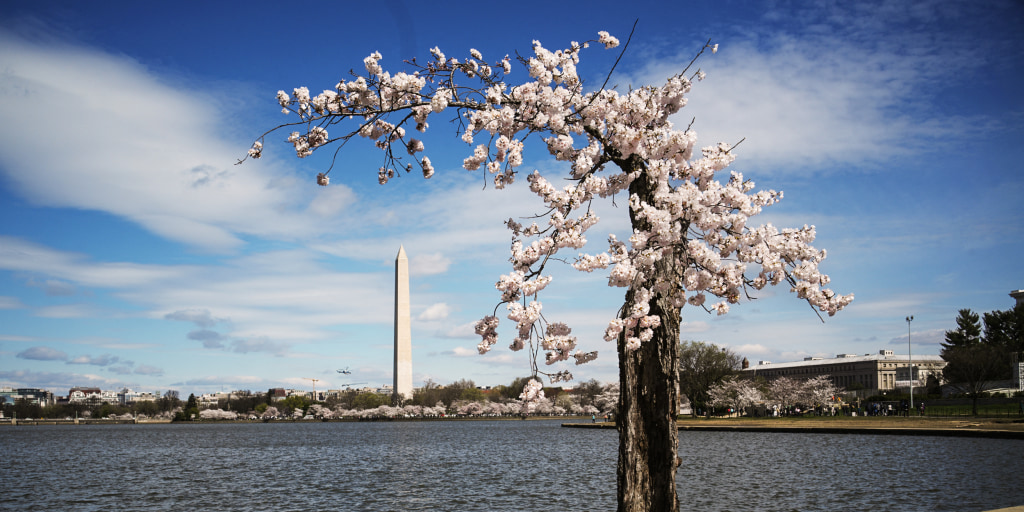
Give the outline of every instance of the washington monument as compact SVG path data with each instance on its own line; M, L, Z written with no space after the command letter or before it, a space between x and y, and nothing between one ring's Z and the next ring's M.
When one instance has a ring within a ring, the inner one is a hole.
M397 403L403 400L412 398L411 326L408 260L404 249L401 245L396 260L395 285L394 349L394 369L393 400Z

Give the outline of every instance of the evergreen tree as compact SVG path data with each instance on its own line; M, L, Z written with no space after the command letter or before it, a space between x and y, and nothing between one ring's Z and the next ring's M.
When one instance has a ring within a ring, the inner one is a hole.
M956 330L945 331L945 342L941 344L943 354L955 347L962 347L976 344L981 341L981 328L979 315L973 312L969 309L960 309L956 320L957 326Z
M998 381L1012 378L1014 354L1020 354L1024 349L1024 306L1019 305L1009 310L984 313L984 329L979 322L979 316L968 309L961 309L956 320L957 329L946 332L945 341L942 345L941 356L947 363L942 374L947 381L974 400L974 410L976 415L977 399Z
M988 344L999 347L1008 354L1016 352L1017 353L1024 351L1024 303L1008 310L984 313L984 332L983 341Z
M186 403L184 410L177 414L175 418L176 421L186 420L190 420L199 416L199 411L198 402L194 394L190 394Z

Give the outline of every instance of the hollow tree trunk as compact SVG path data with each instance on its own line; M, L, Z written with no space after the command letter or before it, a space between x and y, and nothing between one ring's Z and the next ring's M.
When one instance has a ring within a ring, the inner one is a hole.
M643 286L656 292L650 303L650 314L662 317L660 326L654 329L654 337L632 353L626 350L624 333L618 340L620 383L619 412L617 418L619 445L617 476L619 512L656 511L677 511L679 507L675 484L678 444L676 419L678 411L678 349L680 329L680 309L676 307L654 287L655 283L679 283L682 267L671 254L657 262L653 275L647 276ZM655 185L642 176L630 185L630 192L638 194L642 200L651 201ZM634 287L627 292L625 312L634 301ZM639 227L638 219L632 218L634 227ZM630 164L643 165L634 160Z

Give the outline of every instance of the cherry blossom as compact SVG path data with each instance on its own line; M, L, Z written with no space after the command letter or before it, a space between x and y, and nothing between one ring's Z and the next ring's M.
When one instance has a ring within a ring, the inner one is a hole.
M538 202L536 222L526 228L513 219L506 224L513 236L509 271L494 284L516 330L510 349L528 349L533 376L544 374L554 382L572 377L566 370L542 371L538 359L556 367L572 356L578 364L596 359L597 351L580 351L568 327L543 316L542 292L553 284L546 265L565 262L582 272L607 271L608 286L625 288L626 302L609 320L604 339L617 342L624 404L643 395L662 417L671 418L676 407L671 384L660 398L648 397L635 368L641 364L666 364L650 370L673 383L673 358L632 357L648 346L651 353L674 350L683 307L723 315L765 286L787 285L792 293L829 317L846 307L854 298L829 289L830 278L819 269L827 253L814 247L815 226L780 229L771 224L751 225L749 220L783 198L782 192L754 189L755 183L729 168L737 157L736 146L725 142L700 147L695 129L675 126L671 118L687 106L687 94L707 73L689 68L707 53L717 53L719 46L708 41L687 67L659 84L621 90L585 84L579 70L582 52L596 42L605 49L620 47L620 40L601 30L596 39L553 50L534 40L531 56L516 56L526 73L520 82L512 83L513 63L508 56L490 63L474 48L463 58L454 58L434 46L429 62L410 61L402 71L385 71L385 57L377 51L364 58L365 75L355 74L313 97L306 86L277 92L277 103L293 120L258 136L246 158L261 158L264 136L279 129L296 130L287 138L299 159L325 147L364 138L383 153L377 179L382 185L418 167L426 179L435 172L422 139L408 137L408 130L427 131L430 117L446 114L457 125L467 149L461 164L465 170L485 174L498 190L515 184L521 175L529 135L538 134L542 146L553 160L564 163L562 176L548 176L536 169L525 171L525 183ZM590 208L595 202L615 200L627 206L632 228L627 241L608 234L606 248L588 249L588 233L601 221ZM476 324L480 354L487 353L498 340L498 307ZM532 379L522 398L526 402L541 399L541 382ZM658 491L674 509L674 487ZM675 452L674 434L666 437L665 450ZM316 179L327 186L330 169Z

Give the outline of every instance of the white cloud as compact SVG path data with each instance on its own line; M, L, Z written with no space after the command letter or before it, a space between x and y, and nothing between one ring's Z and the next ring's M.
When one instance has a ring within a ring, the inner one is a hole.
M447 303L435 303L424 310L421 314L417 316L417 320L424 321L436 321L448 318L451 308Z
M41 346L36 346L25 350L17 354L18 358L33 360L48 361L59 361L66 360L68 357L66 353L49 347Z
M475 328L477 321L473 321L458 325L451 328L443 334L444 337L451 338L473 338L478 336L475 332Z
M286 344L274 342L264 338L259 338L255 339L235 340L231 343L231 351L239 353L262 352L280 356L288 351L288 347Z
M696 321L687 321L682 323L679 331L683 334L692 333L699 333L708 331L711 327L707 321L700 320Z
M460 346L456 346L452 351L453 354L458 357L469 357L471 356L476 357L480 357L479 351L468 348Z
M164 318L171 320L176 320L190 322L194 323L196 326L206 328L212 327L224 319L214 318L208 310L204 309L189 309L177 311L164 315Z
M36 312L37 316L45 318L87 318L97 316L97 309L93 306L89 304L67 304L37 308Z
M86 255L58 251L21 239L0 235L0 269L6 270L31 272L54 277L81 285L105 288L114 288L130 286L148 285L180 279L184 273L189 271L189 267L182 266L178 267L138 264L127 262L102 263L87 261Z
M334 217L351 206L356 202L356 198L355 194L351 188L343 184L331 184L330 186L324 187L317 187L317 191L309 207L309 211L320 217L329 218Z
M75 285L58 280L50 279L43 282L37 282L33 280L29 280L28 284L31 286L36 286L44 289L47 296L69 296L74 295L77 291Z
M94 374L84 374L61 372L41 372L18 370L12 371L0 370L0 380L15 387L35 387L52 390L66 390L76 386L92 386L104 389L115 389L126 385L123 380L115 378L110 378Z
M297 189L299 184L271 162L248 162L243 166L233 165L247 144L227 139L219 125L217 100L197 91L168 86L161 78L131 59L86 48L53 43L44 45L29 43L7 33L0 33L0 108L6 120L0 127L0 167L25 197L39 205L100 210L129 219L159 235L210 250L226 252L242 244L236 233L272 235L284 238L323 231L324 225L309 221L337 209L315 196L312 187ZM306 207L315 215L307 217Z
M105 354L97 357L85 355L76 357L68 361L67 364L84 364L100 366L107 366L119 362L119 357L108 354Z
M767 173L808 173L837 163L875 168L897 157L933 150L937 142L948 137L978 136L998 127L992 120L978 117L956 119L946 108L927 108L936 97L964 80L989 59L969 40L978 34L963 30L936 41L934 37L934 17L961 22L960 5L949 12L940 1L918 12L901 6L893 12L882 14L890 5L812 4L787 7L784 21L768 17L756 27L723 27L715 36L721 50L715 55L706 54L696 63L708 76L703 82L694 82L688 105L672 118L676 125L684 128L693 120L702 146L745 140L736 151L738 158L732 168ZM650 59L647 66L624 77L630 84L658 84L683 69L700 47L698 42L676 57ZM974 134L966 135L961 126L971 126Z
M749 355L766 355L774 353L771 349L761 344L753 343L755 344L745 344L732 347L733 352L742 356Z
M163 377L164 373L163 369L148 365L140 365L136 367L133 373L137 375L151 375L155 377Z
M423 276L428 275L441 274L447 271L450 264L451 260L440 253L417 255L410 258L409 271L411 276Z

